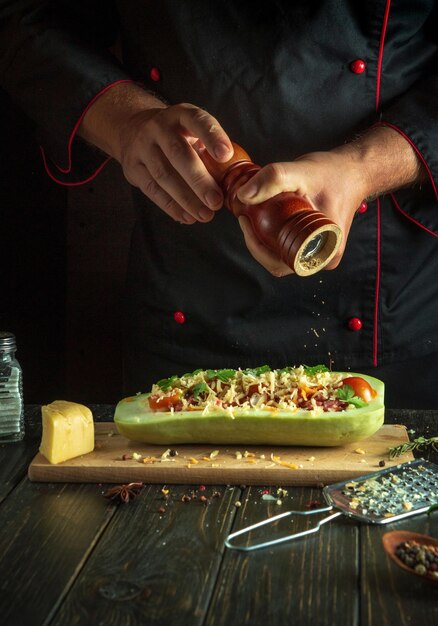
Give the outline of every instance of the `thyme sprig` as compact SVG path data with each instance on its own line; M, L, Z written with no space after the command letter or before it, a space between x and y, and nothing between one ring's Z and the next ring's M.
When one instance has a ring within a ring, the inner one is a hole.
M409 442L398 445L389 449L389 458L392 459L398 457L407 452L416 450L417 451L422 451L425 449L430 447L434 451L438 452L438 436L427 438L421 436Z

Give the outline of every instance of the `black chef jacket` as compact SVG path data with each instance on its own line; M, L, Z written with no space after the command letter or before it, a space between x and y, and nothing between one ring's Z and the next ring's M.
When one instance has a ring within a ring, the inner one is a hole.
M71 0L40 2L0 2L0 66L2 85L37 123L48 175L65 185L91 179L103 165L102 157L76 137L76 130L88 105L118 81L137 80L170 103L189 102L204 108L217 118L231 137L247 150L255 162L290 161L307 152L334 148L376 123L393 127L411 143L427 170L429 180L420 188L402 190L363 205L354 221L340 268L304 278L294 276L274 278L248 253L235 218L224 209L208 224L181 225L175 222L137 192L139 212L132 243L125 328L127 392L146 390L154 380L198 368L327 363L337 370L351 369L380 375L405 362L405 378L413 359L438 364L438 209L437 205L438 145L437 11L435 2L280 0L273 2L198 0L183 3L178 0L105 2ZM124 61L119 63L107 50L118 34ZM398 386L407 387L402 376Z

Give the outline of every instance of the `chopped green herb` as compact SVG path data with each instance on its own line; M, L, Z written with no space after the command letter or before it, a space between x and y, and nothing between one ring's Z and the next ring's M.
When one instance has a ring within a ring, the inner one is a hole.
M255 377L257 377L263 374L271 371L271 370L270 366L266 365L265 365L254 368L249 368L243 371L244 374L249 375Z
M367 405L367 402L361 398L355 395L353 388L349 385L345 385L337 390L337 397L343 401L347 402L353 405L357 408L363 407Z
M236 374L236 370L232 369L226 369L214 370L210 369L206 371L206 375L205 375L208 380L211 380L216 378L225 383L229 382L233 378L234 378Z
M162 379L156 383L160 388L163 392L170 388L173 384L175 382L178 380L178 377L175 375L166 379Z
M195 385L194 385L191 391L194 398L198 398L200 394L206 391L207 390L207 386L205 382L201 382Z
M319 364L320 365L311 366L303 365L304 370L305 374L311 376L319 373L328 372L329 370L325 365Z
M217 378L223 382L228 382L233 378L234 378L236 374L236 370L232 369L221 369L216 372L216 374Z

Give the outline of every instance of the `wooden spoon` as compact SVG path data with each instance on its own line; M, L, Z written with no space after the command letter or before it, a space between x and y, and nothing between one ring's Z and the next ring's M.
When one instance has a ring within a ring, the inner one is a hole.
M410 531L393 531L384 534L382 538L383 547L385 551L395 564L406 571L430 582L436 585L438 584L438 579L430 576L417 573L414 569L406 565L396 554L396 549L399 544L412 540L417 542L417 544L438 547L438 539L430 536Z

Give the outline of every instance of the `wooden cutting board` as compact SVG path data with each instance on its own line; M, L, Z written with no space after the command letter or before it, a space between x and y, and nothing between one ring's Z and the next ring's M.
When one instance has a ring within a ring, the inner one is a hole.
M318 486L337 482L379 470L379 461L384 460L386 468L413 459L412 452L390 461L388 457L388 448L409 441L406 427L398 425L385 425L372 437L359 443L333 448L324 448L253 446L178 445L174 447L178 454L161 459L167 448L163 446L154 446L133 442L118 434L113 422L95 424L95 450L89 454L55 465L50 464L41 454L37 454L28 469L29 480L44 482L69 482L120 483L137 482L171 484L282 485ZM141 460L131 458L134 453L141 455ZM131 457L123 461L123 456Z

